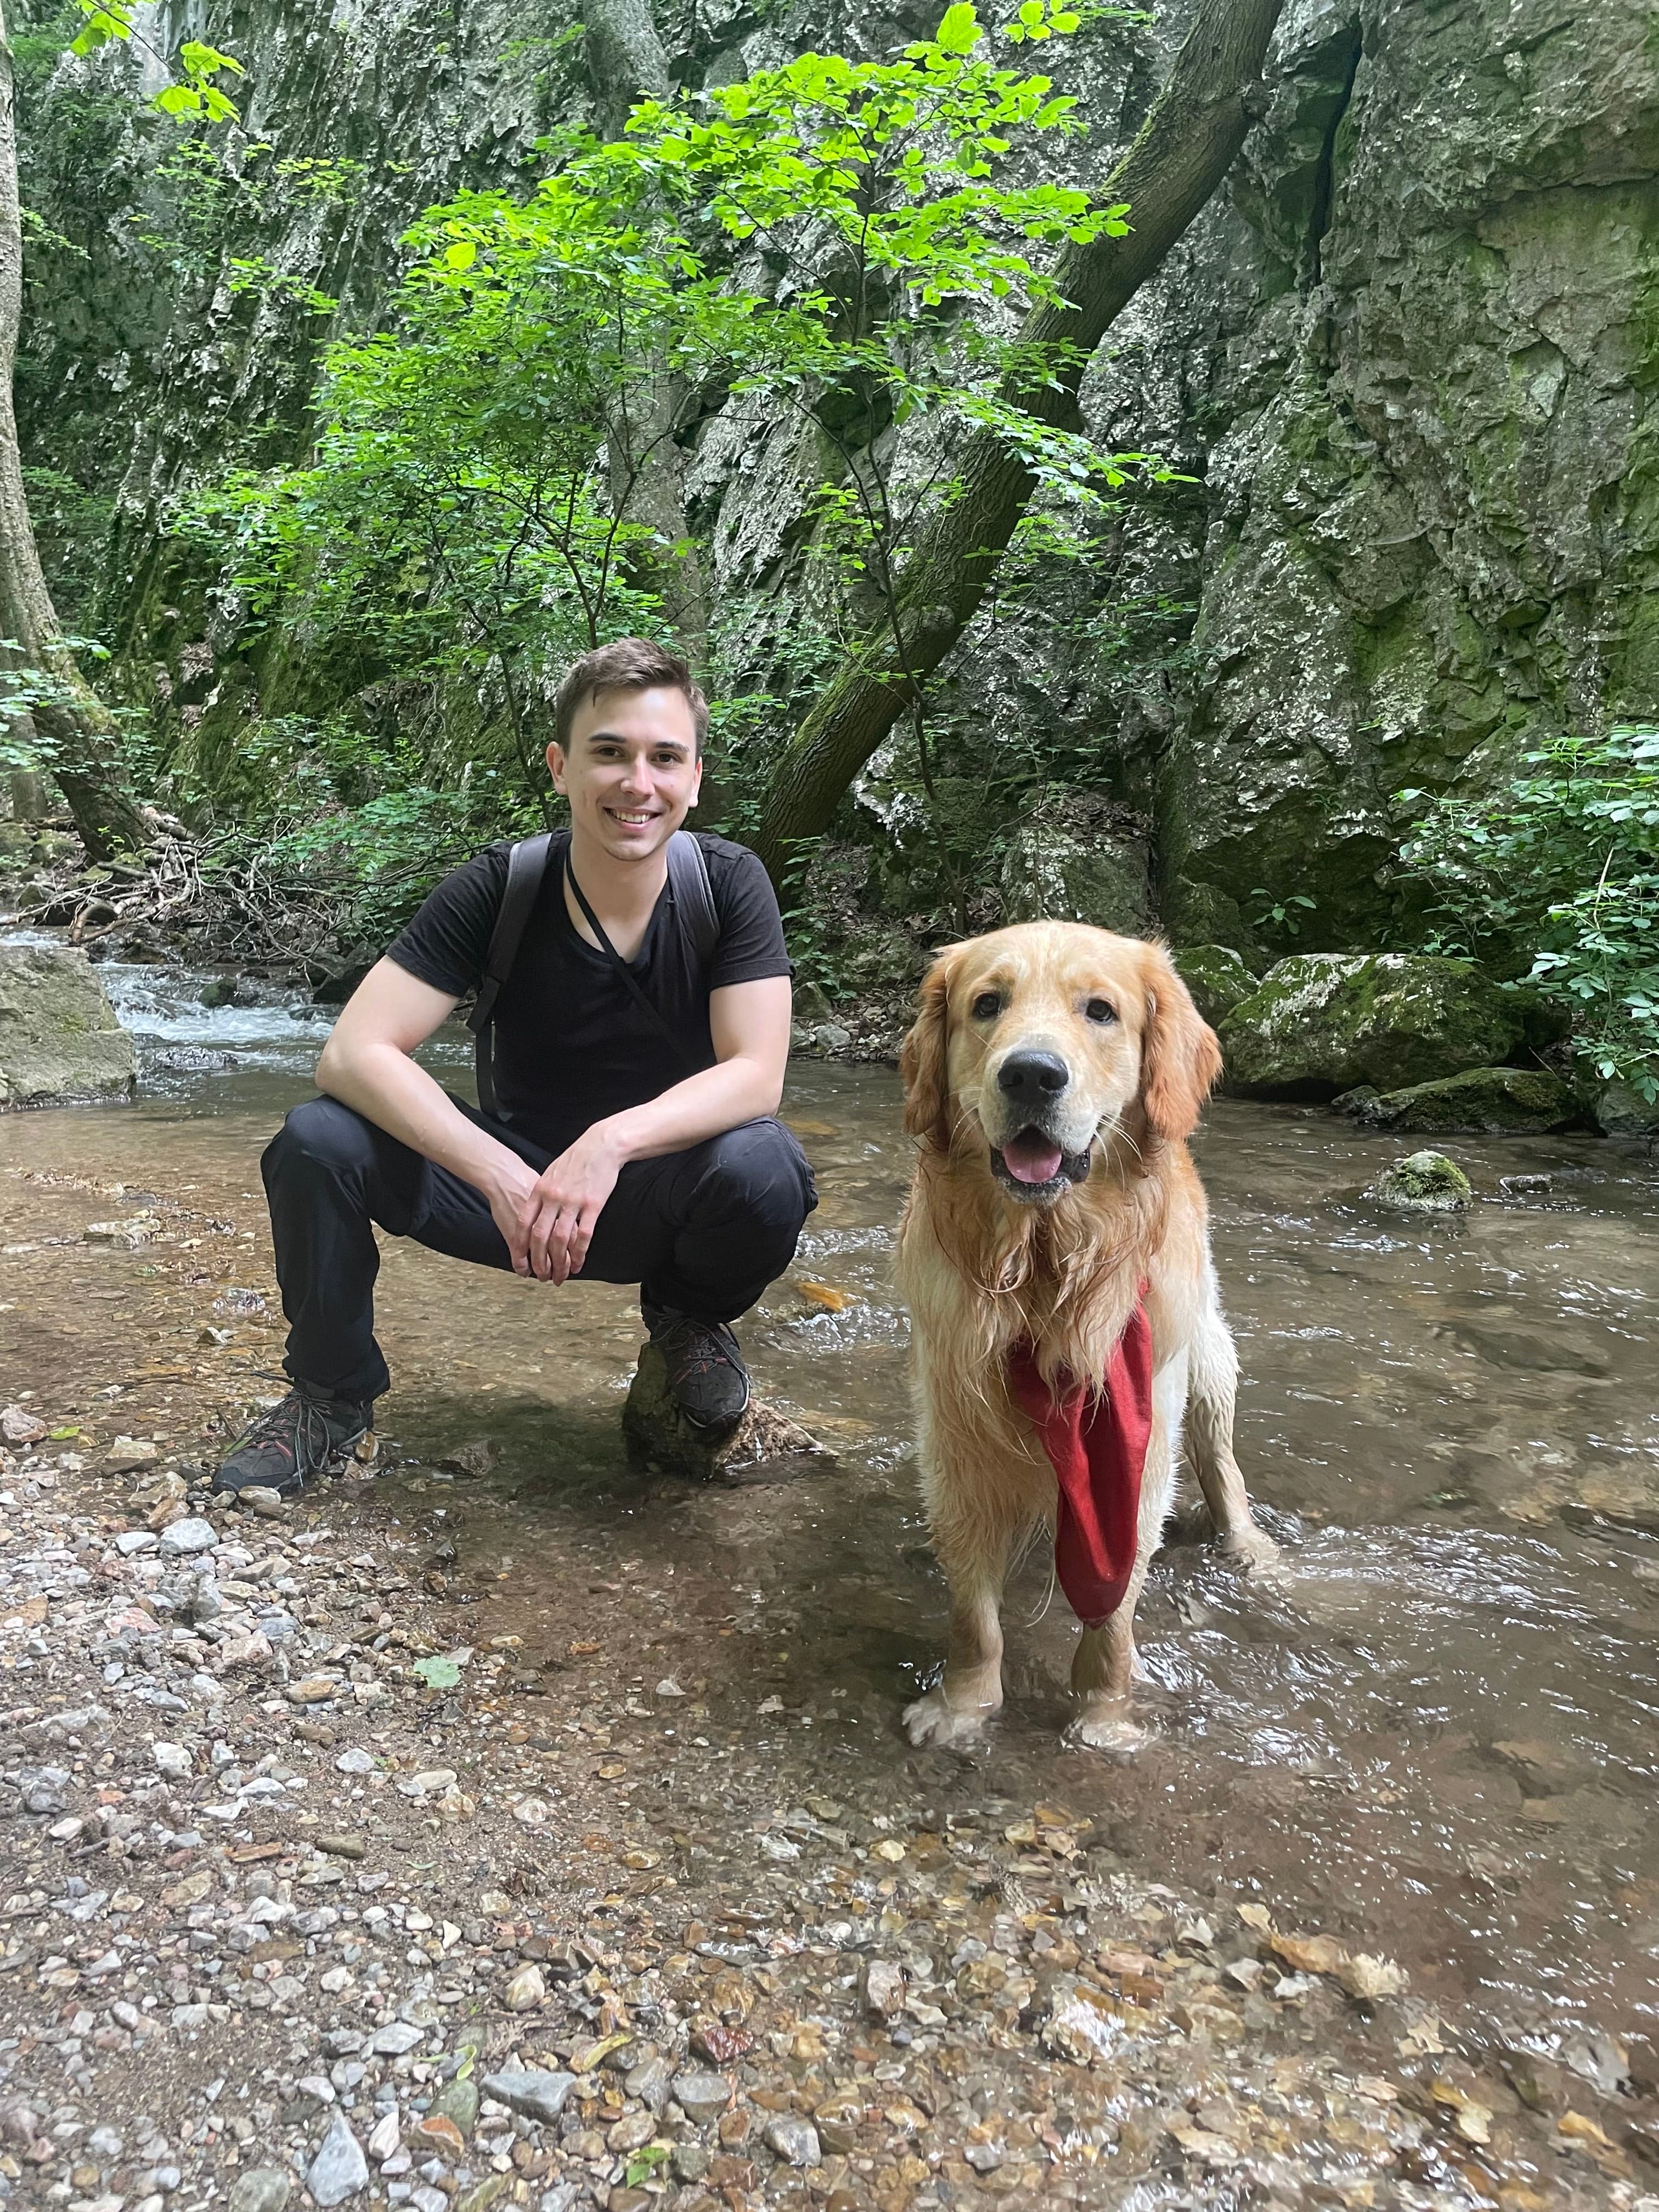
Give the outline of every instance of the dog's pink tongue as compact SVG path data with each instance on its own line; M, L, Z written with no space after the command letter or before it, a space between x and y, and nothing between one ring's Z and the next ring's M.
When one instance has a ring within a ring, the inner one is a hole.
M1003 1149L1003 1158L1009 1172L1017 1181L1032 1185L1049 1182L1060 1173L1062 1158L1061 1149L1033 1131L1025 1131L1009 1140Z

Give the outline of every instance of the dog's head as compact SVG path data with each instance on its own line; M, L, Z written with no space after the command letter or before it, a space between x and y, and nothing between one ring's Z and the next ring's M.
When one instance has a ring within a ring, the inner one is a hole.
M922 987L920 1012L901 1054L907 1128L941 1152L986 1146L993 1174L1012 1200L1037 1206L1053 1205L1090 1175L1097 1142L1122 1128L1133 1140L1186 1138L1221 1068L1219 1047L1163 948L1079 924L1044 922L1018 926L949 947L939 955Z

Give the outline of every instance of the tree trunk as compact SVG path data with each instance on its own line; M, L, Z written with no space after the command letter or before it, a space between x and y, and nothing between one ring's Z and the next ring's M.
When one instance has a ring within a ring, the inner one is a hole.
M64 638L40 566L23 483L13 398L13 375L21 309L21 242L15 137L14 70L3 21L0 18L0 637L10 641L7 657L14 667L29 669L51 693L33 705L34 724L53 749L52 769L90 859L102 861L117 844L143 845L147 830L116 766L117 732L112 718L82 677Z
M1021 340L1035 352L1060 345L1073 350L1054 387L1006 386L1004 394L1050 425L1073 419L1082 367L1121 309L1156 270L1225 177L1250 123L1249 100L1285 0L1200 0L1194 23L1139 134L1099 191L1103 204L1128 203L1129 234L1066 248L1054 271L1060 295L1071 305L1037 307L1028 319ZM1033 489L1033 479L1015 453L991 431L975 430L964 440L958 496L923 528L899 584L906 652L873 640L859 665L835 681L797 730L772 779L755 845L775 881L781 881L794 843L824 831L850 784L908 705L914 684L938 666L978 609Z
M696 664L707 648L708 612L701 565L686 521L684 486L684 455L672 434L685 394L680 378L647 370L623 393L608 427L612 489L629 520L650 526L665 546L685 549L634 562L641 580L658 593L681 648ZM610 139L622 138L629 114L641 97L668 98L673 88L667 58L646 0L590 0L584 12L585 50L602 129Z

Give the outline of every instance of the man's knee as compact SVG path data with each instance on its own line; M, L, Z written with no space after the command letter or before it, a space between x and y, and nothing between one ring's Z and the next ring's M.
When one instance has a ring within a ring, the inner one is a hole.
M333 1098L319 1096L292 1109L261 1158L262 1174L269 1189L275 1177L359 1175L369 1170L374 1161L374 1131L363 1117Z
M722 1211L740 1212L762 1226L793 1239L817 1200L811 1170L796 1139L780 1121L770 1119L747 1123L712 1140L699 1188Z

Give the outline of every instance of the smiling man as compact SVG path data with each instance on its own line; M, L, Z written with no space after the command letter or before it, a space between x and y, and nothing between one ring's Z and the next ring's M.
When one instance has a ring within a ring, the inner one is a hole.
M665 1354L672 1395L690 1420L716 1431L735 1424L749 1400L749 1378L730 1325L788 1265L816 1191L800 1147L776 1119L789 1042L791 974L775 896L756 855L713 834L697 833L678 896L670 843L698 796L708 710L684 660L650 641L629 638L585 655L561 686L547 761L572 823L548 842L545 869L492 1015L493 1115L453 1100L411 1055L483 979L508 880L511 847L495 846L440 884L343 1009L317 1066L321 1097L293 1110L262 1159L289 1335L289 1395L251 1426L217 1471L221 1491L265 1485L290 1496L362 1441L390 1376L372 1328L378 1226L447 1255L558 1285L573 1277L640 1285L646 1327ZM690 912L705 875L713 921Z

